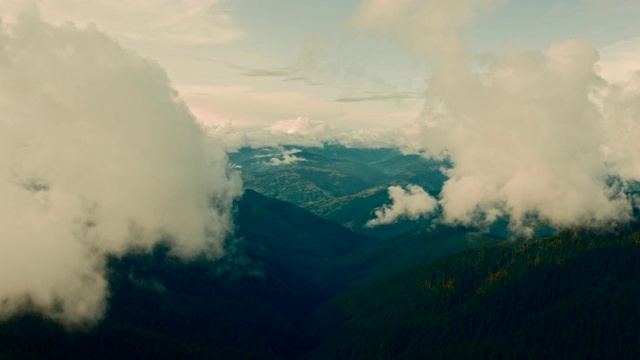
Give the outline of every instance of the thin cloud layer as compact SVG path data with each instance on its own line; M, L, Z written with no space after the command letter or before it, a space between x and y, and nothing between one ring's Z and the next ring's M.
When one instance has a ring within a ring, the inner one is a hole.
M72 25L52 26L42 21L35 11L17 15L10 24L4 21L0 33L0 98L2 110L0 116L0 267L0 316L9 316L27 305L58 321L71 325L94 322L103 315L108 294L104 270L106 254L119 256L130 250L147 250L160 241L168 241L175 255L187 258L203 253L213 257L222 254L222 243L230 228L230 206L240 189L239 182L227 175L226 155L218 144L211 143L169 84L166 74L156 65L123 48L103 34L92 28L80 29Z
M640 154L635 139L639 139L637 79L623 85L610 85L595 73L599 54L590 44L573 40L551 45L545 53L512 47L492 56L476 57L460 32L472 21L474 15L500 2L493 1L441 0L408 0L391 3L381 0L364 0L352 22L358 28L392 34L415 54L429 62L433 71L422 116L413 128L405 130L404 146L434 156L447 155L455 165L447 173L449 179L445 184L439 200L444 212L444 220L451 223L474 223L492 221L502 215L510 215L513 229L529 232L529 219L539 219L559 227L578 225L599 226L628 219L632 207L623 192L626 180L638 180Z
M600 76L612 82L624 83L630 80L636 72L640 70L639 66L640 62L640 38L628 39L630 40L621 41L601 49L600 54L600 60L598 64L599 72Z
M427 218L436 210L438 203L436 199L428 194L424 189L419 186L411 184L406 187L406 190L399 186L392 186L388 188L389 197L392 203L383 206L375 210L375 218L366 223L366 227L374 227L382 225L386 225L394 223L401 219L417 220L420 218Z
M133 1L111 0L57 0L37 2L43 17L48 22L59 25L70 21L82 26L94 23L102 30L120 39L145 42L196 45L201 45L227 43L242 37L242 32L234 26L231 16L221 8L225 0L137 0ZM29 0L7 0L16 4L32 2Z

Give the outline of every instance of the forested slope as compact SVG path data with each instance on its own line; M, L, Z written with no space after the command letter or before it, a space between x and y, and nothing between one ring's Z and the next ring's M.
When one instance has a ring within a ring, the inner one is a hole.
M341 295L328 303L306 321L318 345L307 358L549 358L635 358L640 350L640 231L624 235L607 235L578 230L564 232L556 236L516 246L500 246L466 251L411 270L374 287Z

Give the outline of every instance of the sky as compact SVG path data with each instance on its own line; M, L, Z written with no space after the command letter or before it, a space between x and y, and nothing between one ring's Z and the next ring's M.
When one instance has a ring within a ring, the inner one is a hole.
M40 0L39 4L44 19L57 23L72 21L78 24L92 23L118 40L122 45L156 61L168 72L170 80L200 122L217 127L230 121L235 128L246 129L264 128L278 121L303 117L346 129L389 129L414 122L424 106L424 95L431 69L424 59L411 53L395 39L354 28L353 17L359 6L358 0L160 0L156 1L90 0ZM499 2L488 9L480 9L462 30L470 46L478 53L500 53L507 47L519 47L543 51L554 43L572 39L588 41L600 51L602 76L616 80L625 80L640 58L640 3L632 0L589 0L541 1L513 0Z

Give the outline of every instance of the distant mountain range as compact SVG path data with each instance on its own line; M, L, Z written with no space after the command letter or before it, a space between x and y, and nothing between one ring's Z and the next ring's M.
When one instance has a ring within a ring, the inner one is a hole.
M446 178L440 169L450 166L446 161L429 160L417 155L405 155L395 149L357 149L328 144L321 148L285 147L277 149L271 148L261 148L257 149L245 148L230 154L230 161L242 170L244 184L245 188L254 190L267 196L290 202L349 228L376 237L387 237L406 233L416 228L424 228L428 221L418 225L412 221L401 221L397 224L372 230L365 227L366 222L374 217L374 210L389 202L388 193L389 186L396 185L405 186L409 184L419 185L432 195L438 194Z

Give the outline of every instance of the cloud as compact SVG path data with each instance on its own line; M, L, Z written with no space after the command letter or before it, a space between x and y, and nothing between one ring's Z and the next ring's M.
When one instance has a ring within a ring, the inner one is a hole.
M297 157L297 156L293 155L302 151L298 149L293 149L287 150L281 147L281 154L270 158L269 162L266 162L267 165L277 166L282 165L289 165L293 163L303 161L307 161L306 159ZM281 157L282 159L278 158Z
M311 119L304 117L300 117L293 119L281 120L271 125L267 129L273 134L287 134L312 135L320 135L319 137L333 133L333 128L328 124L320 122L312 122Z
M256 88L245 86L179 86L178 90L183 98L187 101L194 114L204 123L209 125L226 123L229 119L233 119L234 124L246 127L262 126L266 122L273 122L289 118L298 114L306 114L319 118L334 118L340 115L342 109L336 106L327 106L327 102L320 98L309 94L292 91L275 91L263 92Z
M209 140L171 87L163 69L127 50L94 28L78 28L72 25L53 26L43 22L33 10L19 14L9 24L4 21L0 33L0 101L0 199L0 316L9 316L27 303L49 317L70 325L95 322L103 314L108 294L105 266L106 255L120 256L130 250L147 250L163 239L170 244L174 255L188 258L204 253L210 256L221 256L223 240L230 230L231 203L240 190L239 180L228 175L226 157L220 145Z
M633 77L634 73L640 72L640 38L628 39L630 40L621 41L601 49L600 52L600 60L598 63L599 75L611 82L623 83L628 81Z
M234 26L231 16L225 12L223 8L224 0L138 0L134 1L114 0L57 0L38 2L43 18L48 22L59 25L71 21L81 26L94 23L102 30L120 39L157 43L188 44L202 45L227 43L242 37L243 33Z
M488 9L503 2L499 0L401 0L392 2L387 0L363 0L350 22L356 29L365 30L374 30L387 34L393 34L406 47L419 56L426 58L433 66L450 69L456 68L470 61L470 50L462 36L460 30L470 24L475 14Z
M245 72L243 74L244 76L255 77L287 77L290 73L289 71L280 69L254 69L244 68Z
M277 148L281 145L291 145L316 147L322 147L324 143L335 143L339 142L339 138L343 137L344 131L324 122L318 121L314 121L307 117L298 117L293 119L280 120L261 130L251 131L236 130L230 123L213 129L211 137L219 137L221 142L225 143L229 151L244 147L270 147ZM225 137L220 139L221 130Z
M408 153L414 151L398 144L398 136L405 136L399 129L377 131L371 130L349 130L320 121L313 120L307 117L296 117L298 118L280 120L265 128L251 131L236 128L231 121L218 126L209 126L208 131L209 136L224 146L227 152L232 152L244 147L259 148L263 147L274 148L279 148L283 145L313 147L322 147L326 144L340 144L347 147L362 148L383 148L400 147Z
M623 193L625 181L638 180L640 154L635 139L639 139L638 78L623 85L611 85L597 75L598 53L590 44L571 40L551 45L544 53L510 46L500 54L475 56L460 32L471 23L475 14L499 3L494 1L438 0L408 0L391 3L380 0L364 0L352 21L357 28L392 34L410 50L430 63L432 72L423 113L414 126L404 131L403 145L431 156L448 156L453 164L439 199L446 222L468 224L495 220L499 215L510 215L512 229L529 232L530 219L538 219L558 227L579 225L602 226L629 218L631 205Z
M281 77L286 81L301 81L311 85L317 85L325 81L329 81L333 78L338 77L343 77L357 73L362 76L362 64L355 64L344 57L345 49L334 49L329 45L333 42L328 38L316 36L304 41L296 59L291 65L283 67L258 69L246 68L243 75L257 77Z
M406 187L406 190L399 186L392 186L388 188L389 197L392 202L390 205L386 205L375 210L375 218L367 222L366 227L373 227L395 223L400 219L404 218L412 220L416 220L422 217L425 218L431 215L437 208L438 202L435 198L431 196L419 186L411 184Z
M605 140L601 150L611 172L625 179L640 181L640 135L640 73L636 72L628 81L611 85L605 89L601 95L600 102L604 123L604 134Z
M390 100L394 100L413 99L423 97L420 95L415 93L407 92L395 92L393 93L383 94L364 96L346 97L342 97L335 100L335 102L352 102L373 101Z

